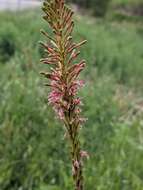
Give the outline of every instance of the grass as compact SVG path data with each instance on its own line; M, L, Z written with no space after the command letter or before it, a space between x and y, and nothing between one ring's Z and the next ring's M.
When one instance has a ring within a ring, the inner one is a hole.
M143 131L142 108L143 102L142 98L143 92L142 84L143 78L143 49L142 45L143 35L143 26L139 23L137 24L125 21L120 23L106 20L96 20L89 17L77 15L75 18L76 22L76 26L74 35L76 40L87 39L88 43L82 50L81 56L87 60L87 68L82 76L86 81L86 87L80 92L84 99L84 115L89 118L81 134L83 147L89 151L90 156L90 160L85 162L86 190L143 190L143 164L142 160L143 154ZM0 184L1 190L72 190L72 181L70 177L70 166L68 152L68 146L63 139L64 130L59 122L55 119L50 107L46 105L46 96L47 92L43 86L43 82L38 72L42 69L39 63L39 59L43 53L37 42L42 38L39 33L40 28L47 29L47 25L41 19L41 13L38 11L29 11L20 13L0 13L0 21L2 30L5 31L5 36L14 41L15 53L11 58L4 62L0 62L0 100L1 104L0 111Z
M143 0L112 0L113 4L127 5L136 5L143 2L141 1Z

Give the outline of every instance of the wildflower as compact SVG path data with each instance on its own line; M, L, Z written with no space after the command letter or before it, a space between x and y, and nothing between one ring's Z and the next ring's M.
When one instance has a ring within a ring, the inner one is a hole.
M80 166L79 162L76 160L74 162L74 166L75 168L79 168Z
M45 0L43 4L43 10L45 14L43 18L49 23L49 25L53 32L53 35L51 36L45 31L41 30L41 33L49 40L46 43L40 42L44 48L46 53L47 53L47 57L40 60L40 62L49 66L49 72L40 72L48 81L47 85L50 89L48 97L48 102L53 108L56 114L60 120L64 123L66 131L66 136L70 137L71 147L71 155L73 160L72 165L73 176L75 183L75 190L83 190L83 185L82 166L81 162L82 157L88 157L88 154L85 152L80 150L80 144L78 135L81 124L86 120L81 115L81 110L80 106L82 105L81 98L77 96L79 89L84 86L84 81L79 79L79 75L85 67L85 60L81 60L79 63L75 62L80 53L79 49L82 45L86 43L86 40L79 43L74 43L72 37L72 32L74 28L74 23L72 19L73 13L65 4L64 0L50 0L52 1Z
M80 154L82 158L86 158L89 159L89 154L85 151L80 151Z

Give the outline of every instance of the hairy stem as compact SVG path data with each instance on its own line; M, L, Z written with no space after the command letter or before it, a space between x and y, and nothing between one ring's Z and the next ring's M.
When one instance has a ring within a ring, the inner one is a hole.
M80 152L80 143L78 138L75 137L78 135L75 135L72 141L72 148L73 150L71 154L72 154L72 160L73 174L73 178L75 185L75 190L83 190L83 179L82 170L82 166Z
M65 117L67 122L67 126L66 127L68 131L68 135L70 139L71 147L71 151L72 167L72 173L75 186L75 190L83 190L83 181L82 168L81 153L80 155L81 151L79 138L79 134L78 136L79 133L78 131L79 127L77 123L76 125L76 122L73 122L71 125L71 121L69 117L71 115L72 115L69 110L68 116Z

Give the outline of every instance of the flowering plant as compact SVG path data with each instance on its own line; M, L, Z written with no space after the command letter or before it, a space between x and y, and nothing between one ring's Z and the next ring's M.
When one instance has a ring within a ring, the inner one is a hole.
M80 72L84 69L85 65L85 60L80 61L79 63L75 63L76 59L80 53L79 48L87 41L83 41L79 43L74 43L72 37L72 32L74 27L74 23L72 19L73 13L71 9L66 6L64 0L51 0L50 2L47 0L43 2L43 10L46 14L42 17L49 23L50 28L52 29L53 35L51 36L45 31L41 30L42 34L44 34L49 41L46 43L41 42L41 44L44 48L46 53L47 53L47 57L40 60L42 63L50 66L49 68L50 72L41 72L42 75L49 80L49 83L45 85L50 88L50 92L48 97L48 101L52 106L55 112L58 117L64 124L66 131L66 135L70 140L71 147L72 169L73 178L75 183L75 190L83 190L83 182L82 165L82 161L83 157L88 157L87 152L81 150L80 146L79 135L79 130L81 125L86 119L81 117L81 110L80 108L82 104L81 100L78 96L78 90L84 85L84 81L79 79Z

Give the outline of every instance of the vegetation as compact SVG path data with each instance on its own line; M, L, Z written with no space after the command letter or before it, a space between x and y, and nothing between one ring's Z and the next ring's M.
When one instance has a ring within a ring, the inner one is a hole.
M13 56L15 52L16 46L15 30L14 26L11 26L11 23L10 25L6 25L4 28L0 28L0 61L4 63L5 62L9 60L11 56ZM5 32L6 31L8 32Z
M81 93L85 102L84 109L84 115L89 118L82 132L82 146L89 150L90 160L85 162L86 190L143 190L143 164L142 160L143 156L143 101L142 97L143 93L142 83L143 79L143 48L142 44L143 36L143 29L142 20L137 22L125 20L120 22L102 19L95 19L90 17L77 14L75 18L77 24L76 25L74 36L77 41L81 39L87 39L89 44L82 48L81 57L87 59L88 68L84 72L82 76L87 82ZM12 41L14 52L4 63L0 58L0 100L1 104L0 109L0 190L72 190L72 185L69 160L70 156L67 156L68 146L62 141L63 137L63 132L61 129L61 124L54 118L54 114L51 110L45 103L48 99L42 100L47 92L43 88L43 80L39 76L39 72L41 68L39 61L43 52L37 43L41 37L38 31L42 28L47 29L46 23L41 21L41 14L37 11L29 11L18 13L0 13L0 20L2 31L0 37L7 36L7 41ZM5 45L0 45L3 49ZM4 54L0 53L2 58Z
M68 1L76 4L80 6L80 7L87 8L92 10L95 16L101 17L105 16L106 13L108 9L109 5L111 1L112 0L101 0L103 1L99 0L70 0Z
M124 10L126 8L125 14L126 12L126 14L130 12L131 12L138 15L139 14L143 15L143 4L142 0L69 0L67 1L75 4L79 7L83 7L81 8L92 10L90 11L94 16L99 17L105 17L111 10L111 13L118 11L118 9Z

